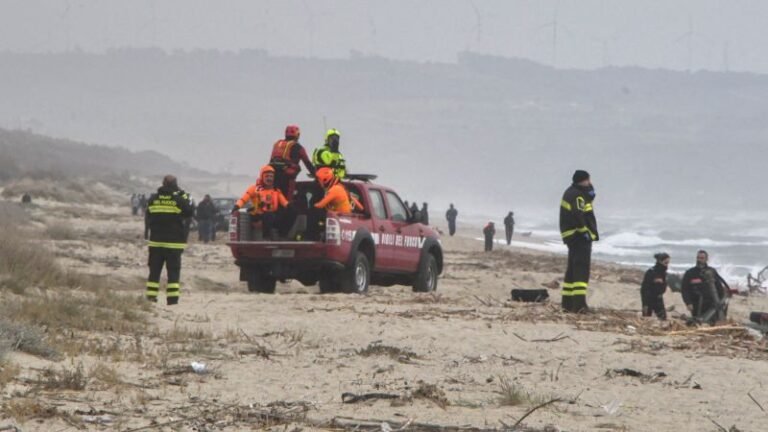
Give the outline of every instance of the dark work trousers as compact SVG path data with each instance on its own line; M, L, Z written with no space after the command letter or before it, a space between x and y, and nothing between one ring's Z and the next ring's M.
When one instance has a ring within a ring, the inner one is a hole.
M454 221L449 220L448 222L449 230L449 235L453 237L456 231L456 222Z
M642 311L642 315L645 317L650 317L654 314L661 320L666 320L667 317L666 312L665 304L662 296L645 293L641 289Z
M156 301L159 294L160 284L160 279L164 265L167 273L166 297L168 306L178 304L180 292L180 278L182 249L158 247L149 247L149 274L146 286L146 296L148 300Z
M198 231L199 235L198 237L201 242L207 243L212 240L212 235L214 228L213 221L210 219L200 219L198 222Z
M488 252L492 251L493 249L493 236L491 235L485 235L485 251Z
M270 212L261 214L252 216L252 222L255 223L261 222L262 238L265 240L277 240L276 235L277 234L275 226L277 219L277 213L273 212Z
M281 165L272 164L275 169L275 174L274 187L281 191L289 202L293 200L293 196L295 189L296 178L298 174L291 175L291 173L286 172L285 168Z
M514 226L507 226L506 228L505 226L506 232L506 239L507 245L510 245L513 236Z
M590 274L592 242L584 237L577 235L577 237L570 239L567 244L568 248L568 262L562 290L562 307L564 311L571 312L581 312L587 310L587 305L586 298Z

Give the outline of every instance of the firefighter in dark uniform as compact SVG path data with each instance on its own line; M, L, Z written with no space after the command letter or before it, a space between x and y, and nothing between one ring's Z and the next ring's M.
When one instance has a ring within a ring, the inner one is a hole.
M180 291L181 256L186 245L186 238L184 226L185 219L192 217L194 213L190 203L189 195L178 187L176 177L168 175L163 178L163 185L149 198L145 216L145 238L148 238L149 254L149 274L146 286L146 296L149 301L157 302L158 297L162 270L165 265L167 273L166 297L168 306L178 304Z
M593 202L595 195L589 173L577 169L572 178L573 183L565 192L561 201L560 210L560 229L562 238L568 249L568 262L562 289L562 307L564 311L580 313L589 311L586 300L590 274L592 242L599 240L596 217L593 208Z
M730 296L730 288L727 283L714 268L708 266L708 252L701 250L697 252L696 266L686 271L683 278L681 291L684 303L694 318L698 319L707 318L704 320L712 324L726 318L727 312L726 298Z
M645 317L650 317L654 314L661 320L666 320L666 311L663 296L667 288L667 272L670 261L670 256L666 253L658 253L653 257L657 260L654 266L646 271L641 287L642 315Z

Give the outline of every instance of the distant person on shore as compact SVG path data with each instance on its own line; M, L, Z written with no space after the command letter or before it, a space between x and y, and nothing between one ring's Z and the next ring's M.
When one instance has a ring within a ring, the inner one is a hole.
M590 275L592 243L599 240L596 218L593 209L593 204L595 193L589 173L578 169L572 176L572 185L565 191L560 204L560 229L563 242L568 246L568 262L562 289L562 307L565 312L583 313L588 312L588 306L586 301Z
M514 217L514 213L510 211L504 219L505 230L506 236L506 242L508 246L511 244L511 240L513 235L515 222Z
M146 211L147 207L147 198L145 194L141 194L140 196L139 194L139 208L143 214Z
M409 210L411 215L412 221L421 221L421 215L420 211L416 202L412 202L410 207Z
M667 288L667 273L670 261L670 256L666 253L662 252L654 255L656 261L654 267L647 270L641 285L642 317L651 317L654 313L659 320L666 320L667 316L663 296Z
M130 203L132 211L132 216L137 216L139 212L140 202L138 194L133 193L130 199Z
M694 319L713 324L720 320L725 319L727 314L727 299L730 295L730 288L727 283L714 268L708 266L708 253L703 250L697 251L696 266L688 270L684 275L682 283L682 295L684 303Z
M493 245L495 233L496 233L494 223L489 221L488 224L484 227L483 231L485 242L485 252L489 252L493 250Z
M198 240L206 244L213 240L214 240L215 224L215 219L218 213L218 210L211 199L210 195L206 194L203 199L197 207L196 212L196 217L198 225Z
M168 306L178 304L180 292L181 257L186 245L186 238L184 230L185 219L192 217L194 213L189 200L189 195L178 187L176 176L168 175L163 178L162 186L150 197L145 215L145 236L148 240L149 252L149 274L146 285L146 297L149 301L156 302L159 294L161 273L165 266L167 274L166 297Z
M25 205L28 205L32 203L32 199L30 194L28 193L24 193L21 199L21 203Z
M446 219L448 223L449 231L449 236L454 236L456 229L456 224L458 212L455 208L453 203L451 203L449 208L446 213Z
M428 205L426 202L424 202L421 209L421 221L423 225L429 226L429 222Z

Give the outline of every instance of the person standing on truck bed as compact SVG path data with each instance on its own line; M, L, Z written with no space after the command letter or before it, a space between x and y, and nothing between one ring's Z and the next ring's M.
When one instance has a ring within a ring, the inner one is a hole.
M146 286L146 298L156 303L159 292L161 275L164 265L167 272L166 301L169 306L178 304L180 292L181 257L186 245L186 239L184 223L186 219L195 215L190 204L189 195L178 187L176 176L168 175L163 178L162 186L148 199L145 214L145 238L148 238L149 256L148 260L149 274Z
M565 191L561 200L559 220L561 234L563 241L568 246L568 261L562 289L562 309L567 312L584 313L589 311L586 300L590 275L592 242L599 240L596 218L593 209L593 201L595 197L594 189L588 172L581 170L577 170L572 177L572 185Z
M251 214L253 222L262 222L262 234L265 239L274 239L275 236L274 231L278 209L289 207L289 202L280 190L275 188L275 169L270 165L266 165L261 169L259 178L255 184L250 186L243 195L236 203L232 210L233 213L238 211L250 201L252 204Z
M325 190L325 195L322 200L315 204L315 208L342 213L352 213L353 208L358 211L364 211L363 206L358 200L351 196L343 185L330 168L324 167L317 170L316 178L321 187Z
M346 166L344 157L339 150L340 142L340 132L336 129L329 129L326 133L325 142L323 146L317 148L313 153L313 163L316 170L322 167L328 167L332 169L336 177L342 180L346 178Z
M292 201L295 188L295 182L301 170L299 162L303 163L312 176L315 172L315 168L307 155L306 151L302 145L298 142L300 135L300 128L296 125L288 125L285 130L285 138L274 143L270 160L270 164L275 170L275 187L281 191L285 197Z

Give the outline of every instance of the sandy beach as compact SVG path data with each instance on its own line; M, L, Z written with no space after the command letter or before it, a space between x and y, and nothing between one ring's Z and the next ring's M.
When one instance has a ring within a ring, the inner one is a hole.
M768 350L762 338L734 325L746 321L750 311L768 309L765 297L733 297L728 327L715 332L687 328L678 317L685 309L679 294L667 292L665 300L672 319L665 323L640 317L639 270L601 262L594 263L588 302L596 311L588 315L562 315L558 285L565 267L564 257L502 246L487 254L471 231L463 230L455 237L443 237L446 266L435 294L414 294L409 287L372 288L369 295L319 295L317 287L304 287L296 282L279 283L276 295L248 294L221 233L216 243L205 245L193 238L183 257L181 305L142 305L142 324L123 331L116 323L114 330L51 332L51 339L70 348L57 361L15 351L8 356L18 371L3 387L3 418L0 425L12 424L24 431L105 430L201 431L274 429L278 430L353 429L355 425L374 426L365 430L430 430L426 425L491 429L566 431L671 431L764 430L768 417L762 408L768 405L768 389L762 384L768 371ZM61 240L40 240L65 268L97 276L107 292L129 299L142 297L147 255L142 222L121 205L102 207L42 202L31 212L38 230L51 223L64 224L73 235ZM48 390L39 386L44 371L70 371L81 368L84 384L80 390ZM550 302L541 304L513 303L510 298L511 288L549 288ZM12 293L4 292L3 302L20 301Z

